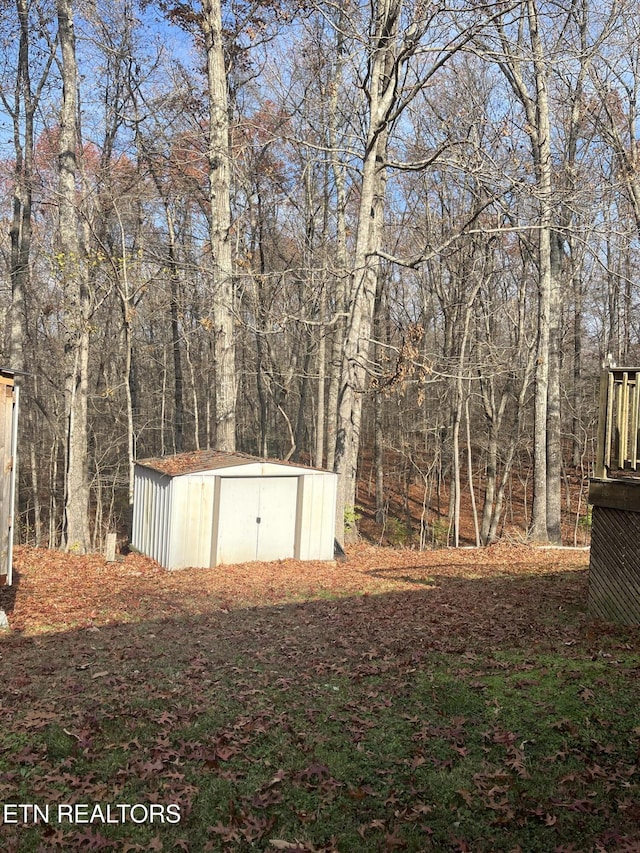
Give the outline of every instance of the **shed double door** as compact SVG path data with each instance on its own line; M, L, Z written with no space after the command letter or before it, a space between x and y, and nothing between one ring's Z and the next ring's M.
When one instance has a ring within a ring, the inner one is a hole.
M219 507L216 558L216 564L230 564L256 560L267 561L295 557L295 547L298 487L298 477L225 477L220 479Z

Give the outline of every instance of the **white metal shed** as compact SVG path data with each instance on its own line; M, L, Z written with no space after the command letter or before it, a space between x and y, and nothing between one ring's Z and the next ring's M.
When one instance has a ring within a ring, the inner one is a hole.
M305 560L331 560L334 554L337 475L330 472L273 460L264 460L242 454L217 451L200 451L138 461L135 467L131 545L169 569L188 567L208 567L258 560L266 561L290 558Z

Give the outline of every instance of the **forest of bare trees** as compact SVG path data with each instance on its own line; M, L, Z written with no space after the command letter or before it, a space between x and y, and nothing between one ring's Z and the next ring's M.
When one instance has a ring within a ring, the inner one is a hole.
M488 545L514 524L536 542L570 541L586 522L586 482L591 473L600 363L609 353L618 364L639 364L637 279L640 262L640 4L636 1L425 3L420 0L311 0L299 3L138 0L2 0L0 79L0 311L2 364L17 371L21 389L18 537L20 541L83 552L100 546L107 530L126 531L136 458L212 447L304 462L339 473L339 516L350 536L367 502L376 535L408 544L461 543L461 514L473 520L471 541Z

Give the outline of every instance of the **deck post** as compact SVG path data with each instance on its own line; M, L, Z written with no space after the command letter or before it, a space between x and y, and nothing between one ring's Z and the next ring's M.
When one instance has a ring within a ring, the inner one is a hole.
M600 382L599 411L596 451L594 466L594 476L599 479L603 479L606 477L605 454L605 447L607 442L606 429L608 419L607 415L608 411L609 384L610 371L604 368L601 373Z

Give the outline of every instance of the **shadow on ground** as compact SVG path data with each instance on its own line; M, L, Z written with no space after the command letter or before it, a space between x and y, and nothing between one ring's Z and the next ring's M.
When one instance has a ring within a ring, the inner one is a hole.
M475 578L450 577L437 565L411 568L372 568L372 574L407 581L411 590L318 599L286 604L223 609L215 602L203 612L26 636L14 631L0 639L3 730L0 749L0 798L11 803L19 791L22 803L54 797L60 788L81 802L111 800L135 778L157 798L170 797L183 804L185 815L200 813L208 796L213 815L220 807L229 821L208 829L214 840L203 844L207 822L195 829L188 818L170 843L183 850L268 850L269 824L257 828L250 821L264 807L251 800L253 811L237 816L236 806L218 802L219 790L232 792L262 759L258 750L266 729L285 734L310 767L294 776L308 797L298 805L301 833L318 798L329 804L338 792L358 813L360 799L370 796L361 780L331 788L334 778L313 756L323 743L325 716L351 721L368 731L367 714L394 713L402 721L404 697L420 679L428 681L436 666L452 673L473 673L474 668L503 671L514 660L525 675L550 656L565 661L569 669L621 649L638 648L639 631L595 625L586 616L587 572L578 570ZM361 850L393 850L394 826L414 826L414 811L400 812L392 801L381 806L385 819ZM489 810L486 829L494 847L474 847L474 851L516 849L505 826L491 823L499 812ZM83 849L83 836L50 836L41 850ZM434 847L419 832L402 850L467 850L462 841ZM131 827L129 850L165 849L159 835L154 848L142 828ZM277 803L277 767L267 765L263 797ZM111 589L112 611L125 614L131 603L129 591ZM151 608L177 607L175 593L158 589ZM238 745L251 756L239 771L225 769ZM415 718L410 723L420 738L442 737ZM104 749L115 751L114 769L101 769L103 783L92 769L106 762ZM333 840L320 847L302 846L299 850L348 851ZM12 830L6 851L22 851L19 831ZM184 778L184 765L202 766L201 776ZM224 787L206 795L211 775ZM381 768L382 774L406 773L403 768ZM411 796L416 803L429 795L416 789ZM486 700L481 692L477 707L486 710ZM522 820L534 820L523 807ZM521 785L516 766L513 785ZM152 732L143 743L140 731ZM504 845L494 840L504 831ZM438 718L448 727L449 715Z

